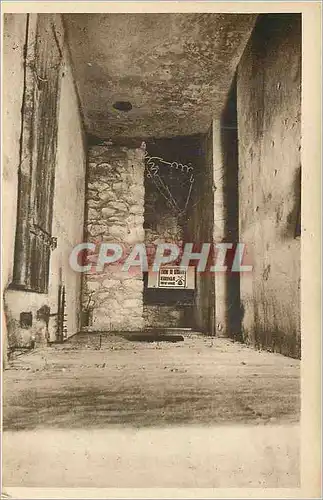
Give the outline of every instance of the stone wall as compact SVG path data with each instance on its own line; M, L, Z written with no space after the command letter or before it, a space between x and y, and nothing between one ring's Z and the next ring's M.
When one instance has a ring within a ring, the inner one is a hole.
M48 293L37 293L10 289L13 273L15 232L16 228L18 184L18 177L21 128L21 111L24 87L24 48L26 37L27 16L23 14L5 14L4 19L4 42L3 115L5 132L3 146L3 176L2 180L3 206L3 276L4 305L3 332L8 331L8 341L10 349L21 346L30 346L34 343L45 343L46 339L55 340L57 327L56 319L59 283L66 286L66 336L74 334L79 330L80 306L80 276L71 271L68 261L69 254L73 247L83 239L85 175L85 153L83 132L77 97L63 28L59 14L54 16L54 24L58 42L63 55L63 69L61 73L57 149L55 176L52 234L57 238L57 247L52 251L50 263L50 272ZM32 326L21 326L20 315L23 311L32 315ZM52 315L48 325L42 314L45 305ZM36 15L30 15L33 23Z
M296 357L300 356L300 242L297 232L300 203L301 131L301 16L297 14L261 15L238 67L237 90L239 149L240 240L247 245L254 269L252 273L241 275L241 299L244 312L243 323L243 332L245 340L257 346L277 351Z
M144 150L119 146L107 142L89 148L88 162L86 206L86 235L87 241L97 244L104 242L119 243L126 249L144 241ZM122 272L120 264L106 266L102 272L93 270L84 276L83 291L83 308L90 311L92 319L88 325L90 329L111 331L118 330L139 330L143 328L143 278L141 272L132 273Z

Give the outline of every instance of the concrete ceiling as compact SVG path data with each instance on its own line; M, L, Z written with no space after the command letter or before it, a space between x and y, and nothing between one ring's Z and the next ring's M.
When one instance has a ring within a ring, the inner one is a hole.
M237 66L256 19L256 14L71 14L63 15L87 132L103 139L119 137L162 137L203 133L208 129L212 117L220 113ZM115 101L131 101L132 108L129 112L118 111L113 108Z

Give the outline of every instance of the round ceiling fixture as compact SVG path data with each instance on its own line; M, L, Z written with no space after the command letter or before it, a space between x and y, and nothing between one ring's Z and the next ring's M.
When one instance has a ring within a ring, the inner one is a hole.
M117 110L127 112L131 110L132 109L132 105L131 102L127 101L117 101L113 104L113 108Z

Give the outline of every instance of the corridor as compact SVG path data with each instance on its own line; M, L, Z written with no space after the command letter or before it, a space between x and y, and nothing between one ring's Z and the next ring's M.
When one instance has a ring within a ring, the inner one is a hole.
M9 13L4 15L3 156L3 331L4 403L3 409L4 483L7 495L12 487L67 487L297 488L300 483L300 369L301 347L300 309L301 189L301 105L302 19L300 13L73 13Z

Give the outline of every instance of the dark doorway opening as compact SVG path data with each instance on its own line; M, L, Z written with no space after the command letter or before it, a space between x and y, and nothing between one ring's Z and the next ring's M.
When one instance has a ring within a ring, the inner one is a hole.
M237 111L237 93L236 78L235 76L221 118L221 135L224 169L224 216L225 220L224 237L225 241L233 244L233 250L239 241L239 185L238 134ZM242 313L240 295L240 273L229 270L226 275L226 302L228 333L230 337L241 340L241 335Z
M181 137L159 138L147 140L146 146L145 171L145 201L144 224L146 245L153 247L162 242L176 244L179 248L183 248L184 244L192 238L188 236L188 223L194 198L195 182L199 175L199 165L201 161L201 136L190 136L188 137ZM144 273L144 286L143 295L145 328L194 328L192 311L195 299L195 289L177 289L149 288L148 283L148 273ZM180 259L175 264L179 265Z

